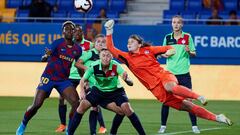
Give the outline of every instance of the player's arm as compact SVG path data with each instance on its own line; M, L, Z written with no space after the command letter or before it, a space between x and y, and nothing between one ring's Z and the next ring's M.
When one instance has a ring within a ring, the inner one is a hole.
M46 62L49 57L51 56L52 52L51 50L46 47L45 50L45 54L41 57L41 61L44 62Z
M120 64L115 61L114 61L117 65L117 72L122 78L126 83L127 85L132 86L133 86L133 82L129 76L128 75L126 71L124 71L124 70Z
M188 47L187 45L185 49L191 57L195 57L196 55L196 51L194 43L192 38L190 34L189 33L190 38L189 36L189 43Z
M92 56L92 52L90 51L84 51L82 54L82 55L75 64L75 66L78 70L80 75L83 76L84 71L86 71L88 67L87 67L83 64L88 61Z
M45 54L41 57L41 61L44 62L48 61L47 60L51 55L53 51L55 51L56 48L60 41L60 38L59 40L55 40L51 45L51 47L47 48L46 46L45 50Z
M105 23L104 27L105 25L106 33L106 41L107 49L112 53L115 58L119 59L120 56L125 57L127 53L120 50L116 48L113 42L112 36L113 32L114 20L109 20Z
M166 58L171 56L175 54L176 53L175 49L171 46L151 46L150 48L151 50L155 55L160 54L162 55L160 56L166 57Z
M88 71L87 69L80 81L80 99L85 99L86 93L85 92L84 85L88 80L91 75L93 75L93 68L89 68Z

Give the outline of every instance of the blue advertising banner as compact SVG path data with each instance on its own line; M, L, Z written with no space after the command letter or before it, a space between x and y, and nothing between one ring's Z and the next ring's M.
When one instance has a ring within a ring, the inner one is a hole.
M59 24L40 24L34 23L32 24L28 23L24 23L8 24L0 23L0 60L3 61L40 61L41 56L44 52L44 48L51 44L54 40L61 37L62 36L61 31L61 25Z
M34 24L24 23L13 23L9 24L1 23L0 26L0 61L40 61L40 57L44 52L44 48L51 44L54 40L61 37L61 24L47 23L40 24L32 23ZM240 26L217 26L195 25L184 25L184 31L191 34L195 44L197 51L197 56L190 61L194 64L229 64L240 65ZM161 45L163 41L165 35L171 32L171 25L144 26L124 25L116 25L114 28L114 38L115 44L119 49L127 51L127 41L129 36L133 34L137 34L143 37L146 42L150 42L154 45ZM163 59L159 61L163 63L166 61Z

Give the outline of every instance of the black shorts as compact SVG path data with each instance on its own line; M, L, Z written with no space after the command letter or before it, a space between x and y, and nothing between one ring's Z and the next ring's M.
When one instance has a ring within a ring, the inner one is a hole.
M101 107L106 108L106 106L110 103L115 102L117 106L121 106L123 103L128 102L128 98L124 90L124 88L119 88L114 91L110 92L104 92L100 91L97 87L93 86L91 90L87 93L86 98L91 104L94 108L95 107L98 105L103 106Z
M175 75L179 83L179 85L182 85L190 89L192 89L192 86L191 77L190 73L185 73L187 74Z
M72 84L74 88L77 88L78 84L79 86L80 79L69 79L69 80Z

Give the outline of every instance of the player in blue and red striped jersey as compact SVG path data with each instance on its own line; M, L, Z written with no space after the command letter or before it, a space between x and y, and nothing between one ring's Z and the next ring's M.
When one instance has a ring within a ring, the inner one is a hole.
M53 88L57 89L58 92L70 103L72 108L70 113L69 115L70 119L78 106L79 102L78 103L79 97L77 93L71 83L68 79L72 63L74 60L78 60L82 53L82 50L80 46L76 45L75 46L73 41L72 41L75 25L74 23L70 21L66 21L62 26L62 31L64 38L59 39L54 41L52 44L50 49L46 49L46 53L42 58L43 61L48 59L47 58L49 57L48 63L41 77L41 79L36 91L36 94L34 98L33 103L27 110L24 115L24 117L21 123L16 132L16 135L23 135L25 131L27 125L30 119L36 114L38 110L42 105L45 99L48 98Z
M81 26L77 24L76 23L75 28L73 35L73 41L76 45L81 46L82 50L85 51L89 50L93 48L93 43L89 41L84 38L84 34ZM67 105L65 103L64 96L63 98L60 94L59 99L58 111L61 124L60 122L60 124L55 131L56 132L64 132L66 128L66 119ZM69 80L70 80L74 87L76 89L79 83L81 78L77 68L73 65L75 65L75 61L73 61L72 66L70 70Z

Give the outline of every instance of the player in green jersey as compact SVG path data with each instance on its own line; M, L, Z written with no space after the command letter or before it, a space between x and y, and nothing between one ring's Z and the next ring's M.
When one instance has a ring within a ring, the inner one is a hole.
M190 57L192 56L196 56L196 50L191 35L182 31L183 23L183 19L181 16L177 15L172 18L172 26L173 32L166 35L164 39L163 46L169 45L175 48L176 52L176 54L169 57L170 56L161 55L166 58L167 58L167 70L174 74L176 77L180 85L182 85L190 89L192 89L192 85L190 73L189 71L190 67ZM169 106L163 104L162 106L161 115L161 126L158 132L160 133L164 133L166 129L166 127L169 111ZM192 129L193 133L200 133L200 131L197 126L197 120L196 116L189 112L189 116L192 124Z
M100 53L100 60L94 62L85 72L83 77L80 82L80 96L82 100L75 114L74 115L72 120L68 127L68 135L73 135L81 120L83 115L91 106L95 107L99 105L112 111L128 117L134 127L137 131L139 135L145 135L145 132L137 116L131 107L124 89L120 83L118 76L121 76L124 81L132 87L133 83L118 62L112 60L112 54L108 50L104 49ZM84 83L92 76L96 79L95 83L91 90L86 95L84 88Z

